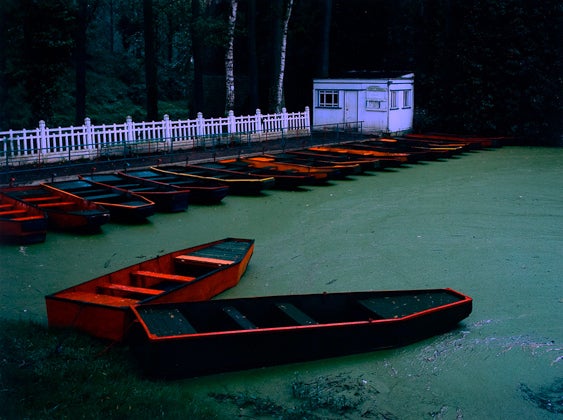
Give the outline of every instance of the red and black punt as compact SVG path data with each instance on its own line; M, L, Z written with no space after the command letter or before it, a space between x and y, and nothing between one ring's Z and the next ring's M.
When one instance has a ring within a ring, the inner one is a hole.
M226 238L220 240L176 251L150 259L46 296L46 303L49 327L75 328L100 338L116 341L123 341L134 318L130 306L150 302L184 302L206 300L238 284L247 267L254 249L254 239Z
M451 289L429 289L431 290L375 291L276 296L215 300L204 302L136 305L133 309L137 320L131 338L131 346L148 376L171 378L183 376L194 376L339 356L401 346L450 330L472 312L472 298Z

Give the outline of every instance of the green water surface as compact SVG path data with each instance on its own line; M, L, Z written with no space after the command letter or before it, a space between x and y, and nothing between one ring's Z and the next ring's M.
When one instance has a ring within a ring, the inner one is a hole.
M222 294L222 298L297 293L452 287L474 298L474 312L458 329L407 347L347 357L183 380L182 384L204 400L216 402L227 419L239 416L256 418L270 410L264 417L304 418L301 412L310 413L308 418L473 419L542 419L561 418L563 387L563 149L506 147L469 153L454 159L417 164L392 171L374 173L299 191L269 191L260 197L227 197L220 206L192 206L184 213L155 215L144 225L105 224L100 235L78 235L49 232L46 243L24 247L0 245L0 312L5 319L30 319L46 323L44 295L165 252L230 236L256 239L255 253L240 285Z

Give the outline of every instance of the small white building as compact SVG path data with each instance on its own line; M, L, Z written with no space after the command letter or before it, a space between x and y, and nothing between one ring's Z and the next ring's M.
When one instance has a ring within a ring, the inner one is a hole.
M317 128L324 125L361 123L362 132L373 133L390 133L395 134L411 130L413 125L414 95L414 74L410 73L396 77L376 78L355 78L313 79L313 125Z

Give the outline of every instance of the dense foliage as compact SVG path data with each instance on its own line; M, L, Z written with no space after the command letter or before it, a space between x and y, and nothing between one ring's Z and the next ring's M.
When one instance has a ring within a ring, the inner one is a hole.
M561 48L563 4L557 0L535 2L528 0L393 0L295 0L289 24L284 92L285 104L289 110L301 110L312 102L312 78L322 76L349 76L363 72L414 72L416 76L416 128L422 130L519 136L533 143L561 143L563 128L563 69ZM228 43L230 0L6 0L0 2L0 130L36 127L39 120L45 120L49 126L80 124L86 115L96 124L122 122L128 114L136 120L167 113L177 120L202 112L206 116L219 116L225 113L225 53ZM269 113L273 108L271 94L279 68L280 34L286 0L239 0L234 40L235 114L253 113L257 107ZM145 24L148 11L153 25ZM144 57L156 57L147 64ZM156 51L146 49L156 44ZM156 75L156 86L151 81Z

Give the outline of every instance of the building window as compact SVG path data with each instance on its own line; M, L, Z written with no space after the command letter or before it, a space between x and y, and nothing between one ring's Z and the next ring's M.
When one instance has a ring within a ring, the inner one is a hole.
M411 95L411 90L404 90L403 93L403 108L410 108L412 105L411 100L412 102Z
M339 107L339 90L318 90L318 106L324 108L335 108Z
M390 108L392 109L396 109L398 108L397 101L397 92L399 91L391 91L390 94Z
M383 101L380 100L368 99L366 101L366 109L369 110L379 110L384 109Z
M376 86L372 86L367 88L366 93L366 102L365 109L371 111L385 111L387 107L387 92L386 88L381 88Z

